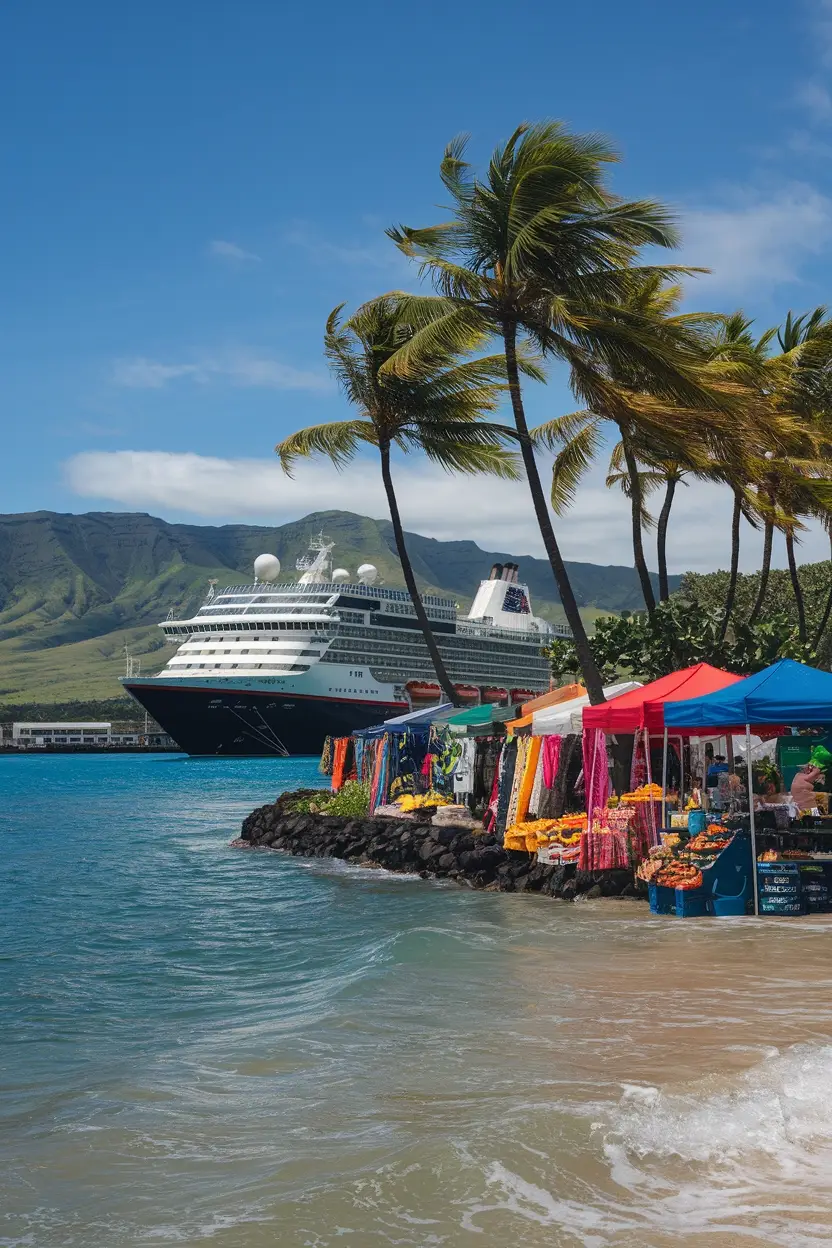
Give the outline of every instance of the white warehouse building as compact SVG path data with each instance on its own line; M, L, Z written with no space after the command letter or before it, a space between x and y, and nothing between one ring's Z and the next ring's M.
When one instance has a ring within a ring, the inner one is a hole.
M110 741L112 726L110 722L13 722L12 727L12 741L19 746L37 746L55 744L107 745Z

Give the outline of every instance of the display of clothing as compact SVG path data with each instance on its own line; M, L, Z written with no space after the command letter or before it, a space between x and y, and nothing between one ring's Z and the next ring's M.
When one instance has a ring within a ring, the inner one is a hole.
M522 775L518 790L518 796L513 818L509 826L526 821L531 805L531 799L537 767L539 759L542 741L541 737L526 737L525 756Z
M522 785L525 773L525 768L530 742L530 738L522 736L517 738L517 748L512 788L506 818L507 827L511 827L517 820L517 813Z
M475 807L481 808L490 803L495 785L495 779L504 739L496 737L476 737L476 755L474 773L474 785L472 800Z
M507 816L511 797L517 759L517 738L512 738L506 741L501 754L499 768L499 785L496 814L496 821L495 830L501 835L505 833Z
M609 763L606 742L606 735L602 729L590 728L583 731L582 745L585 800L585 807L589 813L597 807L605 807L610 791Z
M319 764L319 770L321 774L332 776L333 760L333 738L328 735L325 739Z
M540 806L543 790L544 752L543 745L545 740L541 739L541 747L538 752L537 761L535 770L529 809L532 814L537 814Z
M461 739L459 756L457 760L453 778L454 797L467 797L474 792L475 766L477 747L476 738L466 738Z

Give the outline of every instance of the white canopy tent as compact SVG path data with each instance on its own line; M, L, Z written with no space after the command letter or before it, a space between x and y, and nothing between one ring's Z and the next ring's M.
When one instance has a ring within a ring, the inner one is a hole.
M587 694L535 712L532 717L532 732L534 736L553 735L564 735L570 733L581 733L583 729L581 711L591 703ZM641 681L627 681L604 688L604 694L608 700L641 687Z

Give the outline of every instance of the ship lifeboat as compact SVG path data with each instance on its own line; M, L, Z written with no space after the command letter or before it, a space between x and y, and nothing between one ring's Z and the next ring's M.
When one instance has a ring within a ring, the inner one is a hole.
M511 700L512 704L522 704L531 701L539 696L539 693L526 689L511 689Z
M504 688L494 687L487 687L482 690L482 702L499 705L507 705L509 696L508 690Z
M405 687L412 705L428 705L438 702L441 696L441 689L438 683L415 681L409 681Z
M478 687L469 685L455 685L454 688L460 703L465 706L472 706L478 704L480 700L480 693Z

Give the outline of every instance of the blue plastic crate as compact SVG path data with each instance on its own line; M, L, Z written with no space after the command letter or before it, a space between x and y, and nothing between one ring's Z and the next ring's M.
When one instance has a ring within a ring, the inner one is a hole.
M689 812L687 825L690 835L693 836L705 831L708 821L708 817L705 811L697 810L693 810Z
M675 895L675 889L648 882L648 891L650 910L652 914L672 914L676 912Z
M708 896L707 891L704 887L697 889L674 889L675 895L674 901L675 913L680 917L701 917L708 914Z

